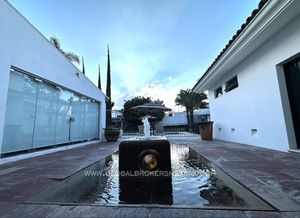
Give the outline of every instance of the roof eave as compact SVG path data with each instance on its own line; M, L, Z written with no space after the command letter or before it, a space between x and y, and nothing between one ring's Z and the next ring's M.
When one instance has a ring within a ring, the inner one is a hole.
M285 1L268 1L251 21L244 29L240 34L231 44L223 54L215 60L208 70L203 75L198 81L195 85L192 90L196 92L202 92L211 88L212 85L217 81L216 78L220 79L220 76L224 76L224 73L228 72L235 66L243 60L277 32L281 29L285 27L289 22L299 15L299 10L296 9L300 7L300 1L292 0Z

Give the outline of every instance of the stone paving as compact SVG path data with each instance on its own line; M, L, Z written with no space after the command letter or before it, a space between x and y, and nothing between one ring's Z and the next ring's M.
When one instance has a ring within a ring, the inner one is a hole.
M222 210L187 208L162 207L110 206L81 206L49 205L29 204L24 202L38 193L46 189L86 167L98 160L103 158L112 153L118 148L118 143L98 143L23 160L11 163L0 165L0 217L270 217L274 218L281 217L300 217L300 154L288 153L265 149L252 146L215 140L210 142L202 141L196 137L178 137L170 139L171 143L188 145L209 160L247 188L255 193L274 207L274 212L260 211Z

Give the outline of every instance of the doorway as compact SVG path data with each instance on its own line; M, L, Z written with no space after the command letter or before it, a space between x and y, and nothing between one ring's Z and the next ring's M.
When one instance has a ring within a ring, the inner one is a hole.
M289 62L283 66L286 84L288 95L293 123L295 136L296 138L297 148L300 149L300 57L297 58Z

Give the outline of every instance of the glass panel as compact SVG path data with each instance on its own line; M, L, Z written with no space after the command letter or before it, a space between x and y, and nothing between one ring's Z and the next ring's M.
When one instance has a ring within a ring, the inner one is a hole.
M228 92L238 87L238 80L236 75L235 77L226 82L225 87L225 92Z
M88 100L86 104L86 108L85 125L85 139L93 139L98 138L98 122L99 116L98 107L98 103L91 102L91 100Z
M222 86L218 87L215 91L215 98L217 98L223 94L222 90Z
M71 103L72 109L72 119L70 128L71 128L70 134L71 138L71 141L76 141L83 140L84 138L84 131L85 113L85 101L78 96L76 95L75 94Z
M72 93L65 90L61 90L59 93L58 104L57 116L56 125L56 129L55 144L57 144L66 143L70 141L70 126L71 106L71 100L73 96L73 94Z
M33 147L40 147L49 145L53 145L55 142L55 134L56 116L57 108L58 92L57 88L50 84L44 83L39 84L38 92L38 96L36 112L36 117L35 121L34 134Z
M37 92L37 82L32 78L28 76L21 73L14 71L16 72L11 72L7 99L6 110L6 114L4 128L4 133L3 142L2 153L6 153L11 152L29 149L32 147L34 121L36 104Z
M99 104L95 102L96 103L92 103L93 113L93 138L99 138Z
M85 113L86 111L85 116L85 120L84 137L86 139L93 139L92 126L93 119L92 114L93 116L92 111L92 103L90 99L88 100L87 100L85 108L86 108Z

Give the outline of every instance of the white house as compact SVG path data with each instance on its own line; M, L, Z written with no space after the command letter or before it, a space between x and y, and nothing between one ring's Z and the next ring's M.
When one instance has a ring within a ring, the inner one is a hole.
M6 1L0 1L0 98L0 150L2 154L48 146L51 145L90 140L102 138L102 128L105 124L105 95L63 55L34 27L15 9Z
M112 125L119 128L122 128L123 114L123 112L119 110L112 110Z
M165 116L161 121L157 122L157 125L168 126L173 126L188 125L186 112L173 112L169 115L171 116ZM206 119L209 115L210 114L209 109L200 109L194 111L194 123L196 123L200 122L202 118Z
M269 148L283 151L300 149L300 0L286 0L280 1L272 0L260 2L258 9L254 10L245 23L195 85L193 90L197 92L208 90L211 118L214 122L214 138Z

